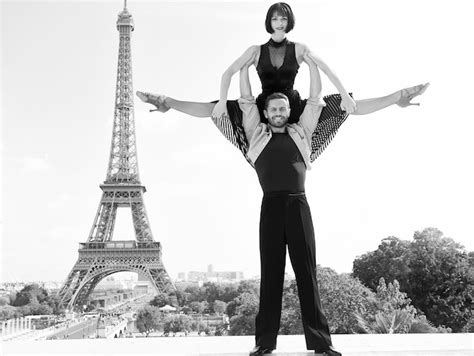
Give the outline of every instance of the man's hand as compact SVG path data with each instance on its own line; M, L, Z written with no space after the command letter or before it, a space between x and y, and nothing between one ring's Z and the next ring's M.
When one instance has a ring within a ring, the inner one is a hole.
M212 117L216 118L220 118L224 115L228 116L226 101L218 101L215 106L212 112Z
M357 105L355 101L347 94L345 95L341 95L341 105L340 105L342 110L346 111L346 113L351 114L357 109Z

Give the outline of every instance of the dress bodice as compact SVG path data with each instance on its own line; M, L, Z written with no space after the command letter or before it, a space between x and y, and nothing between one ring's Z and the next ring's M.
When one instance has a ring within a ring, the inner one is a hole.
M259 60L256 67L262 86L262 92L282 92L292 90L299 67L296 57L295 50L295 43L291 42L286 39L281 42L276 42L271 39L266 43L261 46Z

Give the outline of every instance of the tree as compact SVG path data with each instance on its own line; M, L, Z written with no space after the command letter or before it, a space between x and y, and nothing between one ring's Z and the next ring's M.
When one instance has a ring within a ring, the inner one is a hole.
M207 282L203 284L204 291L205 293L205 297L204 299L210 304L211 304L216 300L220 298L224 291L223 287L220 285L211 282Z
M61 302L59 295L55 294L51 295L50 294L44 304L47 303L47 304L52 310L52 314L56 315L60 315L64 313L65 309L65 307Z
M368 288L362 285L360 281L347 274L339 274L329 268L324 268L318 265L317 272L319 283L319 289L322 306L330 327L331 333L354 333L358 329L357 324L356 313L365 314L369 309L374 300L374 293Z
M396 279L403 285L407 282L407 277L409 272L408 263L410 256L410 243L393 236L383 239L377 250L365 254L355 259L353 263L353 276L359 279L365 285L374 291L376 290L380 278L383 277L390 282Z
M192 323L192 318L186 315L180 314L177 315L173 314L169 314L164 318L163 325L163 330L166 337L172 332L175 336L179 332L183 332L187 335L191 331L193 322Z
M188 294L188 300L189 302L207 300L206 296L205 289L204 287L199 287L195 285L190 285L185 288L184 292Z
M469 329L468 323L472 316L471 306L473 293L472 274L472 267L470 273L470 266L473 262L464 247L450 238L444 236L440 230L433 228L427 228L420 232L416 231L412 242L403 241L393 237L382 240L382 243L376 251L370 252L356 259L353 266L353 275L374 290L380 277L384 277L389 281L398 280L400 284L400 289L405 292L412 301L414 306L425 314L427 318L437 326L446 326L457 332Z
M28 304L29 310L30 308L30 314L28 315L49 315L53 313L53 309L48 305L43 303L44 304L40 304L36 302Z
M201 303L202 302L194 301L190 303L189 306L193 312L197 313L202 314L203 310L204 310Z
M18 310L14 307L10 305L0 306L0 320L3 321L19 317L21 316Z
M199 336L202 334L200 333L204 333L206 332L207 324L201 320L193 320L191 327L193 331L197 331Z
M158 307L159 308L164 306L170 304L170 299L167 293L163 293L161 292L159 293L148 303L152 306Z
M159 329L160 325L160 321L161 315L160 311L157 307L146 305L138 311L137 316L136 322L136 326L140 333L144 333L148 337L150 333Z
M10 303L10 299L7 297L0 297L0 307L2 307L9 304Z
M451 328L456 332L462 331L472 317L473 282L469 278L469 257L463 246L451 239L443 236L442 232L436 229L428 228L420 232L416 232L411 247L412 258L409 265L410 269L409 279L414 282L405 287L415 306L423 311L428 319L436 325L444 325Z
M260 283L260 281L256 280L245 280L240 282L237 291L238 295L240 295L244 293L249 293L257 295L259 295Z
M245 280L240 282L236 292L238 294L234 298L227 303L226 312L229 318L237 314L237 309L241 304L241 300L239 297L244 294L252 294L258 297L259 293L259 281L253 280Z
M224 302L219 300L215 300L213 304L213 309L216 314L220 315L224 313L226 309L227 304Z
M286 335L302 334L303 332L302 319L297 288L295 280L285 281L283 292L282 303L282 309L280 321L280 326L279 333Z
M230 318L237 314L237 309L239 305L239 300L237 296L235 299L228 303L226 309L226 313L228 316Z
M58 295L49 295L47 290L35 284L28 284L20 292L16 293L15 297L10 296L11 304L18 307L18 311L22 316L33 315L54 314L59 315L64 311L64 307L61 304Z
M235 299L237 305L236 311L236 315L232 316L230 320L230 326L229 335L250 335L254 334L255 330L255 318L257 314L259 305L259 299L257 295L252 293L244 293Z
M190 294L186 292L183 288L178 285L176 291L176 296L178 304L179 305L177 306L184 307L189 303L189 300Z
M40 304L48 299L48 292L44 288L40 288L37 284L29 284L24 287L21 291L17 293L16 298L13 304L15 306L23 306L35 302Z
M196 313L201 314L207 312L209 309L209 304L207 301L197 302L199 301L194 301L189 304L189 307Z

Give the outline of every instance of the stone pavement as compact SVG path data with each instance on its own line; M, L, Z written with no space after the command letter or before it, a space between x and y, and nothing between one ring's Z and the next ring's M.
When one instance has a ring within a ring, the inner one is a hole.
M173 355L193 355L214 356L218 355L233 356L247 356L248 352L254 345L254 338L250 336L227 336L225 337L167 337L108 339L60 340L22 342L18 341L4 342L0 344L0 355L6 355L111 355L154 355L158 356ZM333 335L333 342L336 348L346 356L437 356L474 356L474 349L473 344L474 334L370 334L357 335ZM294 336L278 336L278 349L273 352L273 356L308 356L313 354L305 350L304 338L301 334Z

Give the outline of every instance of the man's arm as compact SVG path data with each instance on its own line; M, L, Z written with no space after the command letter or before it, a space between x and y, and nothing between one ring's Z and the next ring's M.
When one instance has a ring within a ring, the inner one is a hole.
M253 96L252 95L251 86L249 78L249 74L248 69L249 69L249 65L245 65L241 68L240 73L240 96L244 98Z
M341 106L343 110L350 114L356 110L356 103L350 96L347 92L342 83L335 73L331 69L323 60L310 51L306 45L300 44L302 47L303 59L309 66L311 61L324 73L337 89L341 95Z
M318 68L314 62L305 56L309 67L310 75L310 95L308 99L304 110L300 118L299 122L305 130L307 135L311 136L313 132L317 125L319 118L322 109L325 105L321 98L321 93L322 87L320 74Z
M243 113L243 125L246 136L249 143L251 143L251 139L255 130L260 122L260 117L257 106L254 99L252 95L250 82L249 77L248 69L251 63L249 62L240 69L240 91L241 97L239 100L239 105Z

